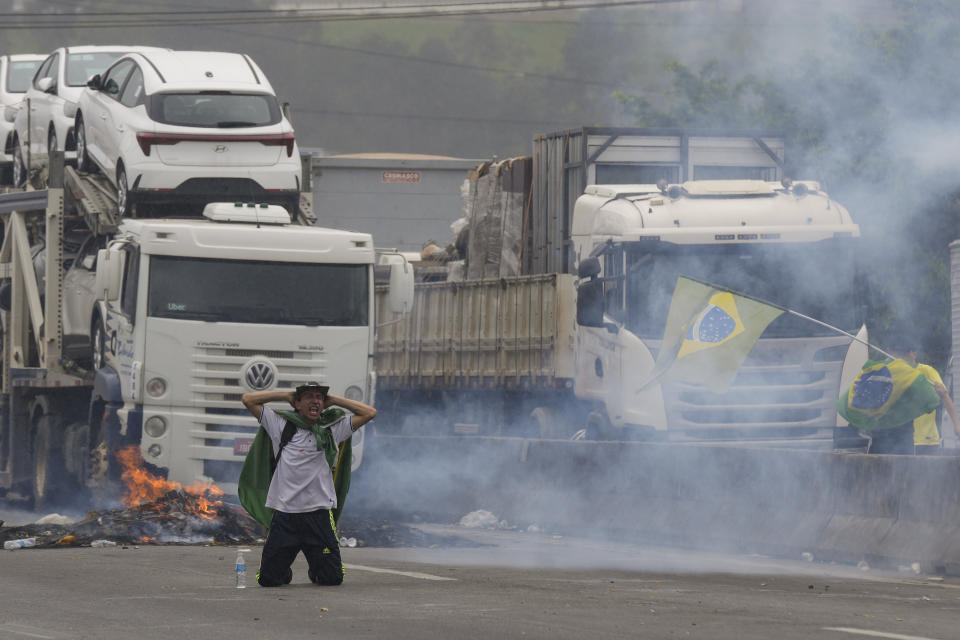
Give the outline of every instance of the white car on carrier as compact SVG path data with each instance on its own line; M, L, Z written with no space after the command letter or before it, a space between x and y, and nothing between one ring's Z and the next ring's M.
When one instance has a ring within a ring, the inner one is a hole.
M54 149L65 152L66 159L73 159L75 144L73 125L77 100L89 78L107 68L116 58L131 51L162 50L151 47L123 46L78 46L59 48L49 54L37 70L25 95L22 107L17 113L14 124L15 133L13 167L13 181L16 186L23 186L30 168L38 166L46 166L50 152Z
M0 55L0 117L0 166L0 184L11 184L15 142L13 125L19 106L37 69L44 60L46 56L37 54Z
M80 97L75 121L78 166L83 170L99 169L116 189L118 214L128 216L138 208L175 204L199 209L211 201L251 201L282 205L294 216L300 203L301 162L293 131L266 76L248 55L234 53L166 50L125 55L102 73L92 78Z

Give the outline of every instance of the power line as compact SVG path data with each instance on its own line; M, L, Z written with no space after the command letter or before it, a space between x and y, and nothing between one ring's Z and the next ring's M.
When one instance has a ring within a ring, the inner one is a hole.
M373 20L508 14L672 4L702 2L702 0L517 0L510 2L462 2L447 5L429 4L366 7L306 9L255 9L176 11L162 11L55 13L0 13L5 29L90 29L148 27L169 27L316 22L351 20Z

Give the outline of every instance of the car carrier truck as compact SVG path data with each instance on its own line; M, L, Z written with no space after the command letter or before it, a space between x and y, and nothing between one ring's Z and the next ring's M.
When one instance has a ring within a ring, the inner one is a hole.
M213 202L198 217L118 218L100 177L66 167L62 180L53 170L47 190L0 195L5 234L0 255L0 276L9 280L9 297L3 312L2 386L0 390L0 490L33 499L37 507L56 503L83 487L101 486L115 474L113 452L120 446L136 445L150 468L175 483L215 482L223 491L234 493L242 461L258 427L239 403L246 391L293 387L305 381L320 381L342 396L373 402L375 375L371 365L374 342L374 248L370 235L316 227L302 214L294 221L282 207ZM392 266L396 309L409 307L414 280L403 261ZM354 466L362 461L362 433L354 442ZM79 250L71 245L78 232L86 238Z
M488 260L493 251L467 252L466 280L417 283L413 313L377 334L378 427L409 431L552 437L703 439L837 442L845 424L833 407L866 358L866 346L850 337L786 314L772 323L749 355L732 387L722 395L681 381L646 384L651 378L677 276L685 275L741 291L814 317L866 340L864 293L854 250L860 231L847 211L813 182L792 182L779 176L782 148L775 139L673 135L669 132L603 129L571 131L536 139L532 157L487 166L488 176L474 175L476 193L493 193L494 210L516 202L521 209L493 225L503 243L514 238L519 256L475 279L471 260ZM595 177L656 177L660 184L590 184ZM714 163L699 173L719 179L695 180L697 144ZM472 221L469 246L484 246ZM490 212L471 205L481 219ZM511 219L519 222L512 233L506 231Z

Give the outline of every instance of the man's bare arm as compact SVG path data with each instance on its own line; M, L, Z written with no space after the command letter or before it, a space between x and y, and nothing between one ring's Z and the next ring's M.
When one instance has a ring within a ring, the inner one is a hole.
M241 401L249 412L259 421L261 417L264 405L271 402L285 401L293 405L294 399L294 391L269 390L269 391L248 392L241 397Z
M375 408L360 402L347 399L343 397L327 394L327 406L338 406L348 410L354 414L351 418L351 427L355 431L364 425L375 417L377 412Z

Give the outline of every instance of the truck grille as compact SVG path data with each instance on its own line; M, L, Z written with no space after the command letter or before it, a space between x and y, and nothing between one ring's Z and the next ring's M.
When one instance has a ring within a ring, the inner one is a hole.
M268 358L276 367L278 376L274 388L290 389L307 381L324 382L327 378L327 355L317 351L285 351L246 349L197 348L193 355L191 394L192 406L196 409L189 429L193 445L203 460L204 475L218 484L236 483L245 453L243 446L253 439L259 427L254 419L240 404L240 398L248 389L240 382L244 367L252 357Z
M769 431L771 435L786 430L812 431L835 427L837 416L835 406L838 397L843 360L850 339L841 336L816 339L780 339L759 341L748 356L728 392L721 394L713 393L703 387L670 381L664 385L664 398L672 429L685 430L707 437L724 437L746 431L758 436L760 431Z

